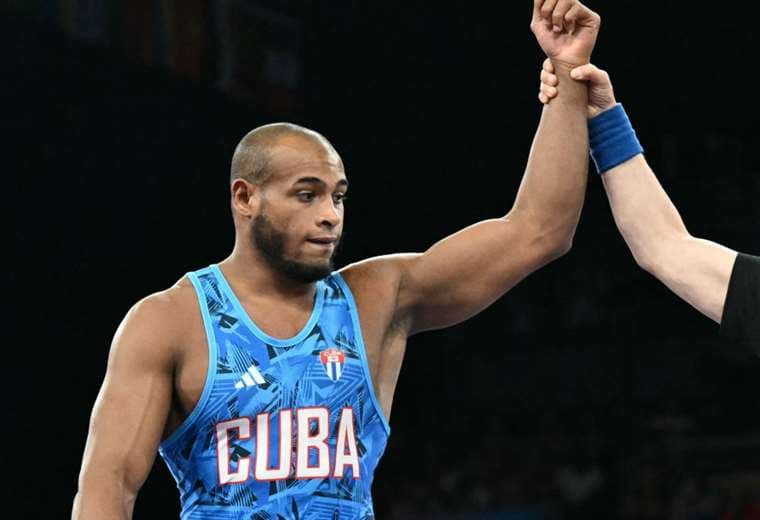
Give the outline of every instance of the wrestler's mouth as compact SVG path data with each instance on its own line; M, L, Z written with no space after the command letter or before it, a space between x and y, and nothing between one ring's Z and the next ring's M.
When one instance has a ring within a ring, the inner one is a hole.
M333 236L320 236L318 237L312 237L307 239L307 243L308 242L321 245L334 245L337 241L337 237Z

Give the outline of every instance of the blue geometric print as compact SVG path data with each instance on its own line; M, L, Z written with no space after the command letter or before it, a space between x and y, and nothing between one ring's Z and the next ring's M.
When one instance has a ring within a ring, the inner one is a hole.
M318 282L314 310L304 329L294 337L286 340L269 337L247 315L216 264L189 274L200 304L209 348L209 368L200 401L185 422L158 448L177 483L182 507L181 519L273 519L314 520L374 519L371 490L374 472L387 443L390 430L372 388L355 302L345 281L337 272ZM270 480L257 479L261 468L285 472ZM268 448L257 454L258 436L263 444L268 431ZM280 430L290 433L288 453L280 453L280 446L288 447L288 437L280 438ZM291 424L280 424L280 416L291 417ZM290 468L279 464L290 457ZM353 474L358 460L358 475Z

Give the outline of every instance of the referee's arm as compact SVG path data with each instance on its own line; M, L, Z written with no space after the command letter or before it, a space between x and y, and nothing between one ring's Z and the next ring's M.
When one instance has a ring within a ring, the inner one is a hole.
M688 232L679 213L649 166L643 154L633 151L628 159L605 171L602 178L617 226L638 264L656 277L683 299L721 325L721 335L760 355L760 258L740 254L718 244L694 237ZM593 118L617 105L609 74L589 63L572 71L572 78L589 83L589 117ZM541 101L546 104L557 95L558 81L551 62L546 61L541 76Z
M721 325L721 334L743 350L760 354L760 257L739 254L721 245L690 236L676 208L658 181L642 155L638 156L605 173L602 177L616 223L638 264L660 280L684 300Z
M721 323L721 335L729 340L738 344L760 356L760 257L739 254L735 263L730 280Z
M616 224L638 264L661 281L679 296L714 321L721 322L732 271L738 253L715 243L694 237L688 232L676 208L658 181L642 154L635 157L606 172L602 178Z

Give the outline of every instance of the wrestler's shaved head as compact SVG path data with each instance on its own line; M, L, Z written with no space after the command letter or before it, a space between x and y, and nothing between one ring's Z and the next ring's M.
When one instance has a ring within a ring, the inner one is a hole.
M295 137L301 138L326 148L332 152L336 151L326 138L317 132L295 124L280 122L265 125L258 127L246 134L238 144L233 155L231 166L230 183L239 178L243 178L254 184L262 186L271 178L273 171L271 161L271 152L273 147L285 138Z
M251 130L238 144L233 155L230 175L232 212L240 247L249 247L276 272L290 280L299 283L311 283L329 275L333 269L333 258L337 250L342 230L344 210L343 203L348 185L341 158L327 139L315 131L290 123L273 123Z

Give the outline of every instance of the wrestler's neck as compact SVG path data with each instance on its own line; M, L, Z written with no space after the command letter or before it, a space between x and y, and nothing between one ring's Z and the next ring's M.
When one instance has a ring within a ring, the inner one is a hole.
M223 271L226 278L244 291L240 296L244 298L249 295L279 298L286 298L290 300L299 299L303 300L304 305L312 305L317 286L316 282L306 284L289 279L273 267L252 244L243 244L236 240L235 246L231 254L219 264Z

